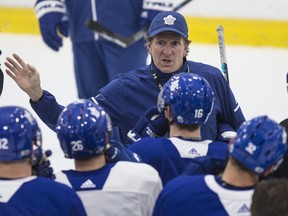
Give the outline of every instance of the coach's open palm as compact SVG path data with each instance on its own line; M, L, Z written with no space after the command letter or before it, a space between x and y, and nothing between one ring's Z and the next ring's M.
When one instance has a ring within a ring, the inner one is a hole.
M24 62L17 54L13 54L14 59L9 57L6 58L5 65L8 69L5 70L8 76L10 76L24 92L26 92L33 102L34 101L38 101L41 97L43 94L43 90L40 85L40 78L39 74L35 68L35 67Z

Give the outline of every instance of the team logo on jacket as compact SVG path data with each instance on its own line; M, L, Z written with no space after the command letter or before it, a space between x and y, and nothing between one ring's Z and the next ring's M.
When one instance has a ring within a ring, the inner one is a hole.
M195 148L193 148L189 150L188 154L195 155L196 156L200 156L200 155Z
M176 19L176 18L171 15L167 15L169 16L163 18L164 20L164 24L169 25L174 25L174 23Z
M93 181L89 179L87 180L83 183L82 184L80 187L82 189L92 188L96 188L96 185L92 182Z
M250 211L249 207L245 204L243 204L239 209L237 213L243 213L250 212Z

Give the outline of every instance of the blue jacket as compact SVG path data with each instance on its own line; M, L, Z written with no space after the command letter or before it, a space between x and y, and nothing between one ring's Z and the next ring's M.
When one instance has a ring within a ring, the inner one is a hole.
M217 134L217 123L219 122L228 124L236 131L240 125L245 119L241 110L226 80L218 68L205 64L186 60L180 70L170 74L160 72L153 64L153 63L142 68L125 73L120 75L101 89L96 97L90 98L100 104L107 112L110 116L114 126L121 128L122 135L126 137L129 130L133 128L140 116L150 107L156 105L159 92L158 86L151 73L151 67L157 75L162 85L166 83L171 76L177 73L185 71L203 76L210 84L216 96L213 110L207 122L202 126L201 131L202 139L216 140ZM53 95L45 91L42 99L37 103L31 103L33 109L38 115L50 128L54 130L56 125L58 116L64 107L58 104Z

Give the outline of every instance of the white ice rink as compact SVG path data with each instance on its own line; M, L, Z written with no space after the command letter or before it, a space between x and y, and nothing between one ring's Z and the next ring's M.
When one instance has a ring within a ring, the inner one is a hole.
M288 105L286 85L286 74L288 71L288 49L284 49L267 47L256 47L230 46L226 45L229 74L231 87L247 119L260 115L267 115L278 122L288 117ZM27 62L35 66L40 73L42 87L47 90L56 95L59 103L65 105L77 99L73 68L71 44L69 39L64 40L64 46L59 53L52 51L44 45L40 36L20 35L5 34L0 33L0 48L2 52L0 59L1 66L3 71L6 69L3 63L6 57L13 53L17 53ZM27 108L36 116L42 129L44 148L53 150L53 154L50 159L55 170L65 169L73 167L72 161L64 158L55 134L39 119L30 107L27 95L5 74L4 89L0 101L0 105L19 105ZM214 45L191 44L190 50L189 59L204 62L220 68L220 59L218 46Z

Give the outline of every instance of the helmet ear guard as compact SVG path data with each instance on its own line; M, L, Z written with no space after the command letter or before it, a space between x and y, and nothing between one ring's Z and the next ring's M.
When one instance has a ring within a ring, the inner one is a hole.
M28 110L24 108L17 106L5 106L0 108L0 142L1 146L0 151L0 161L13 161L20 160L31 157L32 153L33 143L41 148L42 144L42 139L41 132L36 120Z
M287 135L283 127L278 124L266 116L261 116L253 119L249 121L242 123L237 132L237 136L235 137L234 141L231 146L230 151L230 155L246 167L257 174L262 175L272 166L274 166L274 170L277 169L282 162L286 151L287 147L286 143Z
M203 78L197 75L184 72L179 74L172 76L168 81L163 87L158 96L157 104L159 112L163 112L166 106L170 106L172 111L173 119L177 124L204 124L207 120L209 116L213 109L214 101L215 97L213 92L208 82Z
M103 154L106 148L107 136L107 132L112 131L111 121L108 115L101 106L97 105L90 100L86 99L82 99L71 103L62 111L58 119L56 128L57 136L60 142L60 144L66 158L70 158L81 159L90 158L97 155Z

